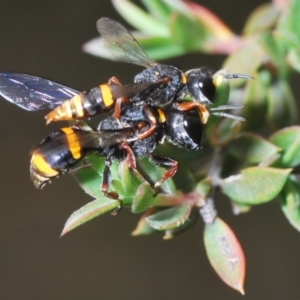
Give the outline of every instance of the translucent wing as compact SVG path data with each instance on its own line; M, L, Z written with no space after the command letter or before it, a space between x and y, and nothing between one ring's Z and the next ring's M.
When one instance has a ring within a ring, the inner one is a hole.
M0 95L9 101L26 110L33 111L42 110L48 108L52 109L62 104L66 100L78 94L79 92L73 89L57 83L46 79L25 74L15 73L0 73Z
M108 18L102 18L97 21L97 29L100 34L104 40L106 46L113 56L117 58L118 60L139 65L146 67L152 66L156 64L147 54L139 44L130 32L123 26L117 22Z
M90 134L83 135L81 140L82 144L83 145L88 148L93 145L96 145L97 149L99 146L103 148L113 146L122 142L130 142L136 140L138 137L138 132L136 127L129 127L127 128L123 128L112 130L103 130L93 131L87 132Z
M125 141L130 142L137 139L136 127L123 128L114 130L97 130L99 131L90 130L88 131L79 129L75 126L76 130L69 132L64 129L68 128L62 128L62 132L56 131L52 133L47 137L39 144L32 149L31 154L41 152L46 156L57 155L65 151L66 141L70 149L75 149L79 147L86 150L91 151L101 150L101 148L110 147L118 144ZM65 135L63 132L67 132L67 140Z

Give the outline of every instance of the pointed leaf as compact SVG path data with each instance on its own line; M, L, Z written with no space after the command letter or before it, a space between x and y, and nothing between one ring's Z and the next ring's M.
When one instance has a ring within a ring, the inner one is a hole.
M136 227L132 233L130 234L133 236L144 235L148 235L158 231L155 230L155 229L148 225L147 221L146 223L146 218L151 215L155 213L157 210L157 208L153 207L145 212L140 219Z
M195 225L199 217L199 215L198 210L194 209L195 210L192 210L189 217L186 222L182 225L176 228L167 230L165 233L165 235L163 237L164 240L168 240L172 239L177 236L188 230Z
M131 172L127 161L125 160L121 161L118 165L117 174L117 178L119 178L123 188L125 194L134 197L140 184L143 182L143 178L137 178L137 176L135 176L134 172Z
M105 197L101 197L103 198L95 200L91 202L90 202L82 207L78 210L73 213L68 219L64 227L61 235L63 235L67 233L77 227L89 221L98 216L103 214L116 208L120 206L119 202Z
M232 210L233 214L238 215L242 213L246 213L250 211L252 208L252 206L243 204L236 202L231 201Z
M146 177L147 181L149 178L149 183L154 184L159 181L166 170L167 169L161 168L160 168L152 163L153 162L150 162L148 157L146 157L138 161L139 168L141 171L141 173L147 175ZM177 190L172 179L170 179L166 181L160 186L160 188L164 193L171 194L176 194L176 190Z
M299 74L300 70L300 53L299 48L295 48L297 49L290 49L290 50L286 59L290 67L297 71Z
M87 167L83 167L73 170L71 173L75 178L83 190L88 194L94 198L97 198L102 197L103 194L101 190L102 180L102 176L91 167L89 166L85 166Z
M138 35L137 38L139 42L142 47L150 57L154 60L162 60L170 58L179 56L185 54L187 51L183 45L178 44L174 44L171 37L148 36L144 35Z
M183 46L185 50L192 51L200 50L206 39L208 35L207 29L190 16L187 16L183 14L178 13L172 15L170 22L171 35L173 42L176 46L178 44Z
M204 242L208 258L212 266L223 281L228 285L244 294L244 288L243 288L245 276L245 259L243 251L234 233L226 223L219 218L216 218L212 224L205 224L204 235Z
M286 217L292 226L299 231L300 231L300 184L298 180L293 176L290 176L288 179L280 196L282 209Z
M226 59L222 67L226 69L230 72L237 72L237 73L241 72L250 76L257 73L256 72L265 59L265 52L259 44L254 40L250 40L244 43L244 47L239 50L235 52ZM236 86L240 85L242 81L234 80L231 84L232 86ZM249 63L249 57L251 57L251 63Z
M300 45L300 37L299 24L300 6L300 2L297 0L293 0L289 1L288 9L285 9L283 14L281 18L281 22L279 24L279 29L283 31L285 35L289 35L290 34L295 35L295 39L294 39L297 44Z
M229 40L234 37L234 34L220 18L207 8L196 3L187 1L186 3L185 3L189 10L188 13L189 15L193 15L197 18L199 22L203 24L211 34L219 39L224 40ZM177 1L172 1L175 2Z
M242 133L233 141L228 145L228 149L230 154L241 160L247 164L257 164L262 162L268 159L281 150L277 147L269 142L258 135L250 133Z
M277 6L271 3L265 3L256 8L250 15L246 23L244 30L244 34L249 35L253 35L272 30L272 29L275 25L279 16L280 11Z
M283 149L283 153L279 161L274 165L278 166L289 167L294 167L300 164L300 126L291 126L293 127L288 127L278 131L273 134L269 139L271 142L281 148Z
M208 196L212 188L212 186L210 178L205 178L199 182L196 187L195 190L199 195L201 197L204 199L206 199Z
M282 189L286 181L288 176L292 169L280 169L265 167L251 167L243 170L240 175L236 175L232 176L226 178L221 181L221 186L224 193L230 198L234 201L244 204L256 205L270 201L274 199L279 193Z
M189 216L191 211L191 207L190 204L182 204L159 212L152 215L146 218L146 222L152 227L157 230L167 230L172 229L178 227L183 224L187 220Z
M134 4L130 1L126 0L112 0L113 5L122 17L130 24L137 29L150 35L165 36L169 36L169 32L168 28L165 23L160 22L154 17L150 15L139 7Z
M277 36L272 33L268 32L265 33L260 35L259 38L259 42L262 46L268 55L270 60L272 61L272 63L276 65L279 73L284 77L286 76L288 71L286 68L285 58L287 51L286 44L285 40L276 38L276 37Z
M210 141L213 146L218 147L222 147L232 141L236 136L239 132L241 128L241 121L223 118L219 123L218 126L214 128L214 130L210 135Z
M271 76L269 71L263 70L255 74L255 79L247 82L245 89L244 102L245 105L243 111L243 115L247 120L243 123L243 127L249 130L257 130L263 127L266 122L267 102L267 92L269 88L271 80Z
M140 213L144 211L153 206L154 203L156 199L155 198L154 192L152 188L145 182L141 184L137 190L137 191L132 203L131 210L134 213Z
M150 0L152 1L146 0L141 0L141 1L146 8L150 13L152 15L163 22L165 22L168 18L169 17L171 12L169 8L164 1L160 0Z
M192 207L201 207L206 204L205 203L205 199L203 195L202 197L198 192L193 192L187 193L185 194L179 191L178 191L176 195L172 195L163 193L158 194L155 198L155 200L153 204L155 206L165 207L166 206L176 206L189 203Z

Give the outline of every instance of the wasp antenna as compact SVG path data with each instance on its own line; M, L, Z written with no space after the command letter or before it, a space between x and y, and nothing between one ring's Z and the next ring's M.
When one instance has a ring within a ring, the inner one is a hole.
M210 111L228 110L236 109L240 109L244 107L244 105L222 105L217 107L211 108L210 107Z
M224 77L227 79L236 79L240 78L247 79L254 79L254 78L248 75L238 73L234 73L232 74L224 74Z
M240 121L244 121L247 120L243 117L227 113L221 111L219 112L213 112L212 115L224 117L231 119L232 119Z

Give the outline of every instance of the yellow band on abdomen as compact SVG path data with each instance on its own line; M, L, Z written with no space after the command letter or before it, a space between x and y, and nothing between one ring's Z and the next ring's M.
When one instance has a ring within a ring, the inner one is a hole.
M54 177L58 175L59 173L59 172L55 170L45 161L44 157L39 154L34 154L32 157L31 162L39 172L45 176L51 178L49 177Z
M78 159L81 158L81 150L82 148L79 140L76 135L76 134L72 128L70 128L66 127L68 128L64 128L60 129L66 134L67 144L68 142L68 147L74 159Z
M100 85L99 87L101 91L102 95L103 101L106 107L109 107L113 105L114 104L114 100L112 94L112 93L108 85L106 84L102 84L104 85Z

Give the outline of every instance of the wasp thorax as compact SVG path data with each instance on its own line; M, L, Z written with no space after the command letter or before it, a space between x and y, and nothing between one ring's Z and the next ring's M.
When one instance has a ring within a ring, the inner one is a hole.
M212 74L210 71L205 68L199 68L197 69L193 69L186 72L185 74L187 77L187 86L188 92L193 99L194 97L194 100L203 104L210 104L214 103L216 96L216 88L213 81Z

